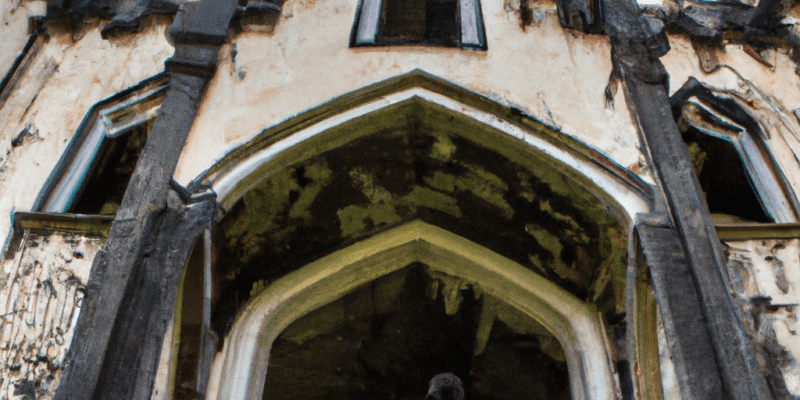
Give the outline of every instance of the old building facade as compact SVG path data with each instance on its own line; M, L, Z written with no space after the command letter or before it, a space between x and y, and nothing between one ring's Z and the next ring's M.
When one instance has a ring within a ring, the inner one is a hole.
M429 378L444 371L461 376L469 399L800 399L800 200L800 7L788 1L746 0L718 1L548 0L8 0L0 3L0 71L8 71L0 84L0 242L4 243L0 288L0 399L407 399L424 398Z

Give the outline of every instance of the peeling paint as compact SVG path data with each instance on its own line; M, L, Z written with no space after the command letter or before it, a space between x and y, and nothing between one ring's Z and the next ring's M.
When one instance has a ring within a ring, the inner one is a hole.
M105 240L57 233L35 233L29 230L15 258L4 260L0 274L0 361L0 370L4 371L0 384L0 398L14 399L24 395L29 399L51 399L64 367L65 358L79 314L85 288L94 256Z
M767 240L733 241L725 242L728 246L728 272L731 278L731 288L745 316L745 326L752 339L760 347L759 355L764 363L765 371L772 388L782 398L800 398L800 326L798 322L800 307L800 271L796 268L784 268L785 263L792 263L795 267L800 259L800 239L771 239Z
M170 21L166 17L152 16L143 21L139 35L122 40L106 41L101 38L99 21L90 21L77 32L65 32L53 27L50 31L50 40L45 43L0 110L0 167L3 171L0 175L0 243L4 243L10 227L10 213L12 209L30 211L38 193L89 109L93 104L164 70L164 61L174 50L167 41L164 32ZM21 146L12 147L11 142L27 125L36 130L37 134L26 138Z

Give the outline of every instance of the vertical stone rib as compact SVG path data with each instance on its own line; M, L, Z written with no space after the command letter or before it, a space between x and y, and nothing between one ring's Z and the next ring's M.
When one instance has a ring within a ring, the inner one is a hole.
M705 319L716 361L716 368L686 359L687 374L679 381L683 392L693 392L685 388L696 387L686 376L708 376L701 381L713 381L716 374L723 384L720 390L711 384L704 395L695 394L696 400L725 399L747 400L772 398L744 327L739 310L733 301L726 282L725 259L688 152L672 115L666 88L668 76L664 67L658 59L661 54L653 54L645 41L656 34L645 29L646 24L632 0L606 0L604 4L606 32L612 44L612 58L625 83L625 89L633 119L638 122L641 135L649 151L649 157L659 183L665 195L672 219L689 265L699 303L693 310L697 317ZM693 336L689 325L675 327L670 342Z

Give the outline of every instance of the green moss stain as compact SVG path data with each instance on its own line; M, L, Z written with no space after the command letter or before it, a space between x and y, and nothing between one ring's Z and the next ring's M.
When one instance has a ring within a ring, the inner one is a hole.
M250 298L254 298L255 297L268 286L268 281L262 279L253 283L252 290L251 288L250 294Z
M462 167L467 171L462 175L458 176L440 171L435 171L429 176L423 178L424 182L432 188L438 190L451 193L464 192L469 192L477 197L498 208L501 216L507 219L511 219L515 213L513 209L504 197L509 187L501 178L485 170L479 166L465 163L457 163L458 166Z
M411 193L401 198L401 203L416 207L425 207L441 211L456 217L461 217L462 215L455 198L428 188L419 186L414 186Z
M700 176L705 161L707 156L707 152L703 151L699 144L696 142L691 142L687 147L694 167L697 175Z
M456 187L456 176L439 171L435 171L431 176L424 177L424 182L431 187L438 190L449 192L454 192Z
M282 168L250 189L221 225L227 250L236 260L220 274L234 282L241 298L245 298L260 278L270 282L306 262L310 254L322 254L341 245L349 238L370 234L381 227L419 218L486 246L550 279L580 299L595 303L603 313L624 311L627 234L591 190L591 183L546 157L517 148L507 151L504 137L479 124L417 105L404 111L387 111L384 117L365 120L357 125L337 127L330 135L337 140L317 143L304 149L317 155ZM435 288L455 295L454 287L434 278ZM452 300L447 301L449 313L456 309Z
M296 226L310 223L312 219L310 208L321 189L332 181L332 173L328 167L325 159L320 158L306 164L281 170L246 193L243 199L246 212L237 219L225 233L229 247L238 248L243 263L247 263L262 250L262 246L266 241L273 245L280 245Z
M559 221L566 222L570 228L567 232L572 240L576 243L585 244L589 244L590 240L585 230L571 217L560 213L553 209L549 201L545 200L540 202L539 205L540 210L549 214Z
M469 191L478 197L496 206L501 209L501 215L508 220L514 216L514 209L505 201L504 196L510 187L499 177L475 165L466 164L464 165L470 172L456 181L456 190Z
M525 228L528 233L535 238L541 246L552 254L552 258L548 265L560 278L581 284L585 282L585 278L577 268L574 263L570 266L566 266L561 257L563 247L558 238L554 236L548 231L536 225L531 224L527 224ZM531 256L531 262L535 261Z
M529 255L529 259L534 267L540 271L544 276L547 276L548 272L547 268L545 268L544 264L540 258L538 254L531 254L533 255Z
M522 198L526 200L528 203L532 203L536 197L535 192L533 188L530 183L530 176L526 172L519 170L516 173L518 181L518 191L517 195Z
M391 202L393 198L393 194L384 188L375 185L374 180L374 176L360 168L357 168L350 171L349 174L356 187L360 189L361 192L365 194L370 201L374 204Z
M340 222L340 228L343 237L351 237L363 233L369 229L368 222L369 220L372 226L377 227L400 221L400 217L393 206L389 204L372 204L365 206L359 206L353 205L345 207L337 212Z
M404 215L414 214L420 206L441 211L456 217L461 217L461 211L457 205L456 199L448 195L429 188L413 185L411 192L404 196L399 196L375 184L375 177L362 169L352 169L349 174L354 184L369 200L371 204L363 205L352 205L344 207L337 212L343 237L351 237L361 234L373 227L378 227L400 221Z
M300 218L307 221L312 218L310 208L320 191L332 181L332 172L323 161L305 166L303 173L303 181L305 187L297 189L299 195L289 211L289 218Z
M437 160L442 161L450 161L455 153L456 147L452 141L448 137L444 135L435 135L436 141L431 148L430 157Z

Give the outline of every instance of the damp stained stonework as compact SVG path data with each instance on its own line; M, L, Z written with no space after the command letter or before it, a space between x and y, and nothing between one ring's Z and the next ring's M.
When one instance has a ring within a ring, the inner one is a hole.
M425 264L415 263L406 268L380 278L297 320L287 327L272 345L263 400L316 399L421 399L425 397L429 379L440 372L454 372L465 384L467 398L477 400L510 399L570 399L569 381L564 353L557 339L538 322L482 291L479 284L432 271Z
M77 234L60 232L28 231L14 257L0 260L0 357L0 366L3 372L0 376L0 399L51 399L59 382L65 363L65 359L81 309L86 285L94 256L105 240L97 237L88 237Z
M548 278L580 299L593 303L609 319L624 313L627 236L603 203L558 168L555 163L529 154L499 153L494 131L440 110L430 110L412 103L399 112L374 113L352 126L339 126L344 136L360 129L374 132L280 169L256 184L231 209L216 229L215 258L227 261L216 266L213 325L223 338L239 308L250 298L254 283L265 285L315 259L382 230L416 219L440 226L511 259ZM478 131L481 143L464 137L464 131Z
M743 312L745 328L757 348L758 356L764 363L767 378L779 398L800 398L800 380L797 375L800 370L800 308L800 272L795 268L786 268L785 265L800 259L800 239L788 239L725 241L728 258L728 271L731 278L731 290L737 303Z

